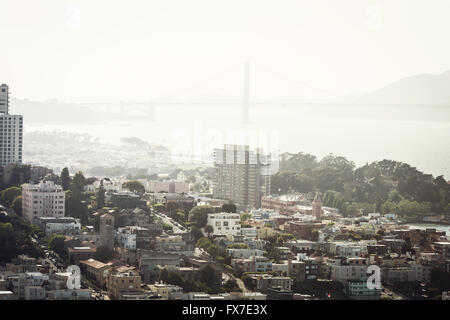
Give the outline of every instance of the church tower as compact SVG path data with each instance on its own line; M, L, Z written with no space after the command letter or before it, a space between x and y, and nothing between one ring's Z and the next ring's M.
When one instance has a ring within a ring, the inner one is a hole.
M108 247L110 249L114 249L114 218L115 217L108 213L101 216L100 217L100 246Z
M316 220L320 221L322 213L322 202L321 193L317 191L314 199L312 203L312 214L316 219Z

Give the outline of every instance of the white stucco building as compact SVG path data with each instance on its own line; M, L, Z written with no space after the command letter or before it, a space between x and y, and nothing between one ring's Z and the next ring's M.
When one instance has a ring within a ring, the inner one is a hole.
M214 230L212 234L215 236L222 236L235 235L233 236L241 235L241 228L240 215L232 213L212 213L208 215L207 224L213 227Z
M129 226L128 227L124 227L120 228L116 231L116 240L120 247L127 249L135 250L136 248L136 242L137 236L135 230L137 229Z
M51 180L37 184L26 184L22 185L22 206L23 216L28 222L36 224L38 223L40 217L64 217L65 209L65 193L60 185L56 185Z

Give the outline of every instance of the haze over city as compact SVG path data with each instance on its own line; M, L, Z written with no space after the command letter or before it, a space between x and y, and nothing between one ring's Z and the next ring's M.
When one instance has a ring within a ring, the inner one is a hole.
M449 0L226 0L132 0L126 1L88 0L0 1L0 300L140 300L147 311L131 314L123 307L127 318L161 310L165 317L219 317L238 315L276 316L287 314L288 309L305 312L309 300L353 300L355 306L365 300L450 300L450 45L448 41L450 4ZM316 309L312 312L343 314L337 307ZM36 308L22 308L47 315L56 310L52 306L43 313ZM276 300L292 300L280 308ZM401 306L402 318L410 307Z
M376 90L402 78L424 73L439 74L450 69L449 61L450 45L445 41L450 22L446 17L450 4L445 0L434 0L431 4L418 0L379 1L355 0L333 1L301 1L285 0L275 6L272 1L215 1L195 0L145 1L133 0L128 2L47 0L31 2L4 0L1 6L0 32L3 43L0 64L2 81L10 84L15 97L36 100L59 99L67 101L89 101L146 100L169 96L185 97L200 95L241 96L243 62L250 59L255 70L252 92L253 97L303 96L304 88L298 85L256 78L264 68L313 87L343 95Z

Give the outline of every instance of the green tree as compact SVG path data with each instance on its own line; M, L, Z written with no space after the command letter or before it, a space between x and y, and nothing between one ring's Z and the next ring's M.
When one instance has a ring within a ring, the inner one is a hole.
M182 209L182 207L179 203L173 202L168 202L167 204L166 202L165 208L169 215L171 216L175 214L179 209Z
M12 203L11 207L13 208L14 212L20 216L22 216L22 195L15 197Z
M196 183L196 177L194 175L190 175L187 179L187 183L188 182L193 184Z
M157 212L160 213L165 212L165 208L166 208L164 204L160 203L157 203L153 205L153 209Z
M209 288L213 288L216 286L216 282L215 271L213 267L209 265L208 265L201 269L200 272L200 281L206 284Z
M204 236L203 235L203 234L200 228L195 225L191 227L191 233L195 241L197 241Z
M209 238L211 238L211 234L214 232L214 228L210 225L206 225L204 231L205 229L205 231L208 235Z
M439 269L435 268L431 270L430 275L431 286L435 288L438 288L441 292L444 291L450 291L450 273Z
M78 171L74 176L70 185L70 190L75 191L83 192L84 191L84 187L86 184L86 179L81 171Z
M226 292L241 292L241 290L238 285L235 279L228 279L224 284L223 286Z
M100 209L104 207L105 205L105 190L103 184L103 180L101 180L98 192L97 193L97 209Z
M11 258L13 258L18 252L18 248L16 243L18 239L14 232L15 231L12 223L8 222L4 223L0 222L0 263L4 264L5 262L9 262Z
M212 257L217 258L220 254L220 250L219 246L215 244L212 244L205 249Z
M136 180L131 180L124 183L123 183L122 187L129 190L129 191L134 192L141 193L145 193L145 189L144 185L140 182Z
M207 222L207 218L209 213L213 213L215 212L214 207L206 205L204 206L196 206L189 211L188 219L192 222L195 222L197 226L201 228L205 226Z
M81 224L86 225L88 221L88 213L89 213L86 199L86 194L81 192L75 188L73 191L71 190L66 191L66 197L65 201L66 211L66 216L69 216L81 219Z
M296 154L286 153L282 154L280 158L280 171L293 171L300 172L305 169L309 169L316 168L318 164L316 157L310 154L306 154L302 152Z
M252 217L252 214L248 213L242 213L240 216L240 218L241 222L245 222L246 221Z
M70 183L70 178L69 171L67 167L66 167L62 169L60 177L61 183L61 185L64 191L66 191L69 189Z
M344 288L342 284L336 281L326 281L308 280L303 281L295 281L293 287L293 292L298 293L311 295L321 299L342 300L347 300L348 298L344 292Z
M2 204L6 206L6 207L10 207L14 199L22 194L21 188L17 187L9 187L1 192L1 200Z
M393 201L394 202L398 202L402 200L402 198L400 194L397 190L392 190L389 194L389 200Z
M212 245L212 243L210 239L206 238L200 238L196 243L196 247L198 247L206 250L208 247Z
M236 205L231 202L227 203L226 203L222 205L222 212L231 213L235 213L237 212L237 208Z
M105 263L113 259L114 255L114 250L111 249L105 246L99 246L101 247L97 247L95 258L97 260Z
M50 238L48 244L49 244L49 248L55 252L60 255L65 255L64 244L65 236L57 234L53 234Z

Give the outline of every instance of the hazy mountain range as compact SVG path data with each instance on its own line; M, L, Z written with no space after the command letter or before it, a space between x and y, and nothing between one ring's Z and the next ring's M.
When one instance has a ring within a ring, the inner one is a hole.
M357 101L378 104L415 105L441 105L450 106L450 70L437 75L431 74L422 74L413 76L399 80L373 92L368 93L356 98Z

